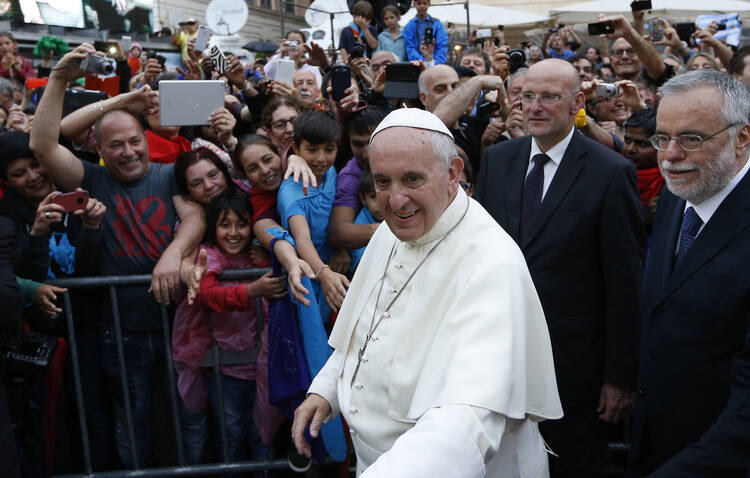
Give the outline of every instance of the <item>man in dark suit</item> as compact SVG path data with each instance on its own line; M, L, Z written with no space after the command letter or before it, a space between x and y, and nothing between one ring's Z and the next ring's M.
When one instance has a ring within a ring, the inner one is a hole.
M530 135L501 143L488 149L484 157L475 196L522 249L543 306L551 338L559 391L565 416L560 420L539 424L543 436L558 457L551 457L550 466L553 477L603 477L609 465L606 422L616 423L632 404L635 380L645 241L634 165L619 155L577 132L574 127L575 116L585 102L576 70L566 61L551 59L535 64L526 73L522 96L522 107L525 126Z
M750 464L750 184L748 154L750 143L750 92L738 80L716 71L700 71L674 77L661 88L662 98L657 114L657 129L651 140L658 153L658 163L669 191L663 190L659 202L647 272L641 355L631 449L632 476L677 477L747 477Z

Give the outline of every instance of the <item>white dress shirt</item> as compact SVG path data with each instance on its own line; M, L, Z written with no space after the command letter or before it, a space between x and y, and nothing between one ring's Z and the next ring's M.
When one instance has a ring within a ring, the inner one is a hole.
M531 171L534 164L532 159L535 155L543 153L547 155L551 160L546 163L544 167L544 180L542 198L543 199L561 162L575 130L573 126L567 136L561 141L545 152L541 150L533 137L531 140L531 149L528 161L529 163L526 177Z

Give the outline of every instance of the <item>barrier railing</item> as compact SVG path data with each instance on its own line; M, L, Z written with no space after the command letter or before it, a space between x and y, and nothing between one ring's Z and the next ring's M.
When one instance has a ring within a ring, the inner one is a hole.
M164 341L171 413L174 427L178 466L151 468L141 468L138 458L132 408L130 397L123 339L117 296L117 287L141 285L149 285L152 279L150 274L141 275L70 278L55 280L53 284L69 289L63 296L65 316L68 332L76 401L82 444L84 473L79 474L57 475L66 478L82 477L103 478L137 477L150 478L170 476L190 476L204 474L259 471L289 468L287 460L229 462L228 445L225 418L225 406L221 383L220 362L220 350L213 336L213 323L210 324L214 372L217 382L219 413L218 418L224 463L186 465L184 447L171 345L171 336L166 306L160 303L160 318ZM97 472L92 469L91 451L86 420L86 413L75 328L75 323L70 295L71 289L108 287L112 310L112 323L115 336L125 415L132 461L132 470ZM233 280L256 279L271 269L256 268L226 271L219 276L219 280ZM262 317L261 299L255 298L254 303L257 319Z

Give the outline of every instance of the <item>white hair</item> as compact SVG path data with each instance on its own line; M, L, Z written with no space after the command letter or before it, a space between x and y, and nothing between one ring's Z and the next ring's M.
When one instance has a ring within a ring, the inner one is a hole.
M445 170L449 169L452 159L456 157L459 157L454 140L446 134L435 131L429 131L433 155L438 160Z

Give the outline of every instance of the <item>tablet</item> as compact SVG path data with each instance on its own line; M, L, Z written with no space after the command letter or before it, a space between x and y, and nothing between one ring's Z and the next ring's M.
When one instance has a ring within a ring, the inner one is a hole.
M224 82L219 80L164 80L159 82L159 109L161 126L181 126L204 125L210 124L208 119L212 113L224 107Z

